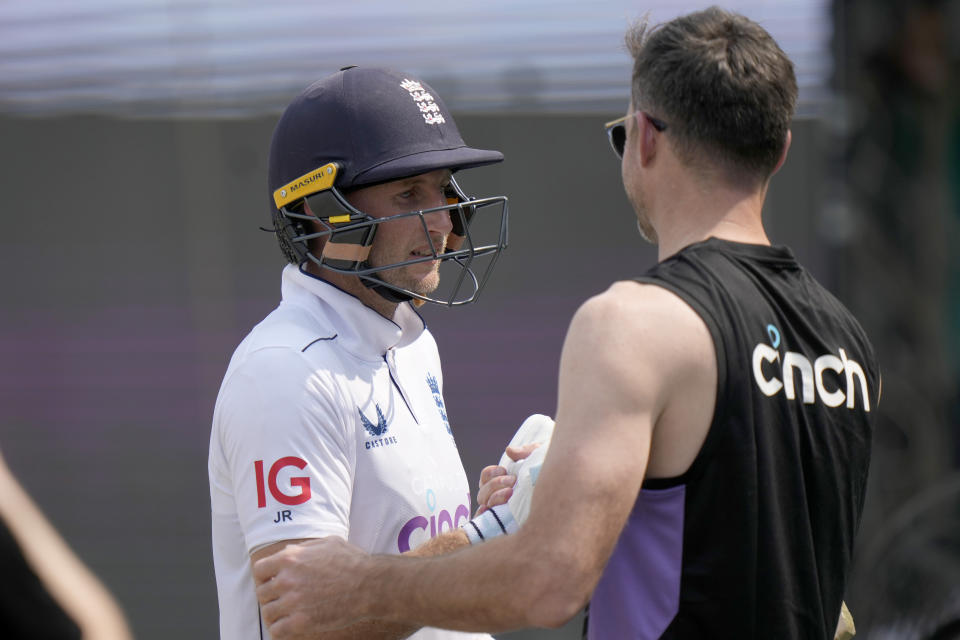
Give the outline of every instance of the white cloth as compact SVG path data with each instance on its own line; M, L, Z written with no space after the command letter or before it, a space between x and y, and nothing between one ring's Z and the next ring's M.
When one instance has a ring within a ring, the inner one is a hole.
M220 608L221 637L225 640L259 640L270 636L261 626L248 555L261 546L290 539L338 535L372 553L398 553L412 549L441 532L452 530L469 519L471 502L468 483L447 419L442 394L442 375L435 341L411 305L400 304L392 323L341 290L288 266L283 273L281 304L248 334L237 348L228 367L215 406L208 463L211 497L213 550ZM488 635L425 629L410 637L420 640L489 639Z
M555 424L552 418L541 414L533 414L523 422L508 446L517 447L537 443L541 445L526 458L516 462L511 460L505 452L501 459L500 464L517 477L513 493L507 505L518 527L523 525L528 517L535 486L552 438Z
M525 419L512 438L507 447L518 447L535 443L548 447L552 438L555 425L554 420L548 416L541 414L532 414ZM508 474L516 475L519 467L524 461L513 461L505 451L499 462L499 466L504 467Z

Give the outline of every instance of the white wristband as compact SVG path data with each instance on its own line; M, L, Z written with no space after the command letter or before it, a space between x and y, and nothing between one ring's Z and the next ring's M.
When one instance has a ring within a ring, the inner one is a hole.
M469 521L461 527L466 534L471 544L476 544L500 535L506 535L514 533L518 530L519 526L510 509L508 504L503 504L488 509L474 519Z

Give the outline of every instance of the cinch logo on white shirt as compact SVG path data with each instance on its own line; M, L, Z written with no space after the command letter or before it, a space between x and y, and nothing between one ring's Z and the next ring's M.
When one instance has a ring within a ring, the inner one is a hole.
M401 529L397 539L397 548L400 553L404 553L424 542L425 535L429 530L429 538L433 538L445 531L453 531L460 526L461 521L468 521L470 517L469 505L472 501L469 491L466 495L466 504L457 505L452 515L446 508L428 517L420 515L410 519ZM428 508L433 512L436 508L436 496L432 490L428 490L427 495Z
M762 393L771 397L783 390L788 400L796 400L795 377L799 374L801 386L802 403L813 405L818 398L829 407L837 407L845 402L848 409L856 408L856 391L859 386L865 412L871 411L866 376L861 365L853 359L848 358L843 348L838 349L838 355L826 354L819 356L812 362L804 354L788 351L783 355L781 366L782 380L774 375L769 377L764 374L763 367L764 362L772 363L781 361L781 356L777 348L780 343L780 332L771 324L766 327L772 344L758 343L752 352L752 367L755 380ZM824 379L824 373L828 370L834 371L845 384L843 388L829 389Z

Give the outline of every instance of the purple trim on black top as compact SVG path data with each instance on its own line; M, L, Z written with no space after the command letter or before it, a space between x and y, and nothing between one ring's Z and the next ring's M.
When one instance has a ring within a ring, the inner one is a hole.
M614 638L653 640L660 638L678 612L683 551L683 535L686 486L678 486L661 490L642 490L590 602L588 640L600 640Z

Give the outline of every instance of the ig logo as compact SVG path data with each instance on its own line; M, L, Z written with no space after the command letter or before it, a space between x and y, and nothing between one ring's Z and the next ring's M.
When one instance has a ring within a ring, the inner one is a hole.
M256 481L258 508L266 508L266 486L273 498L284 505L297 505L307 502L311 497L310 477L306 476L291 477L289 482L292 487L299 487L299 491L291 494L284 493L277 484L277 478L280 471L287 467L305 468L307 465L306 461L298 457L288 456L276 460L271 466L267 475L265 488L264 475L264 460L258 460L254 462Z

